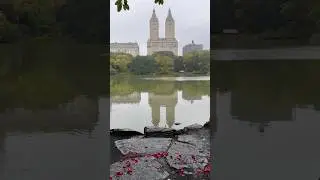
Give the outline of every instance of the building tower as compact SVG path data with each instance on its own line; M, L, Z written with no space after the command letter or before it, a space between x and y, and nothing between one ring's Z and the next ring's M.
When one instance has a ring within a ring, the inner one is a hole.
M169 9L168 15L165 22L165 37L161 38L159 36L159 21L157 17L156 16L155 11L153 8L153 13L149 23L151 24L149 25L150 31L150 37L148 38L147 45L147 54L150 55L154 54L156 52L161 52L168 51L173 52L174 55L178 56L178 42L175 37L175 23L171 13L171 10Z
M153 40L158 40L159 38L159 21L156 15L155 10L156 9L153 9L153 13L151 18L150 19L149 23L150 27L150 38L148 39Z
M171 13L171 11L169 8L167 19L166 17L165 26L165 38L168 39L175 39L175 23Z

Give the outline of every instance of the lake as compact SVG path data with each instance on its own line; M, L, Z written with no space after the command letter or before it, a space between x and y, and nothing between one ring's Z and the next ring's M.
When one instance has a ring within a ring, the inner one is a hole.
M262 61L212 62L212 77L196 79L181 78L177 80L159 79L145 79L126 76L112 78L109 85L108 80L109 72L105 57L101 57L103 50L91 45L65 46L48 45L0 48L1 71L0 87L0 180L71 180L105 179L109 171L108 162L115 155L110 153L111 145L106 136L109 128L130 128L141 131L143 126L154 125L177 128L193 123L203 124L209 117L209 107L213 111L212 150L215 157L212 175L212 179L223 180L245 179L250 180L291 179L289 180L316 179L320 178L320 147L319 143L320 131L320 61ZM20 63L27 59L29 63ZM175 125L178 121L182 125Z
M144 127L149 126L167 127L169 128L180 129L186 126L197 123L202 125L208 121L210 116L210 77L174 77L150 78L128 77L116 77L111 79L111 111L110 128L113 129L129 128L136 131L143 133Z
M211 107L215 107L215 126L213 134L212 150L215 157L212 179L227 180L240 179L253 180L288 179L292 180L311 179L317 180L320 176L320 94L320 85L318 81L320 73L320 61L263 61L217 62L217 77L211 80L211 87L218 90L214 93L212 88Z
M110 107L100 103L100 99L109 96L109 84L105 83L109 73L105 71L107 64L105 57L100 57L103 49L96 45L79 45L65 46L60 43L46 43L39 44L13 44L0 46L0 87L0 176L0 180L66 180L75 179L79 180L98 179L105 179L108 171L109 143L106 133L109 126L109 111ZM99 112L107 112L105 114Z

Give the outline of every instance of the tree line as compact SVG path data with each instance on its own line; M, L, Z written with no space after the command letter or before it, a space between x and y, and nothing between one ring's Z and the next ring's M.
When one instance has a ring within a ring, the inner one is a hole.
M149 56L139 56L133 57L132 55L123 53L112 53L110 56L110 74L125 73L131 73L139 75L156 74L168 74L175 73L183 71L183 72L199 74L208 74L210 71L210 52L207 50L203 50L201 51L196 51L190 52L182 56L176 56L171 52L164 51L155 53Z
M108 23L110 16L106 8L110 6L110 2L105 0L96 0L93 2L85 0L2 0L0 3L0 42L12 42L23 38L44 36L55 37L60 36L73 38L79 41L86 42L105 42L108 38L109 34L107 34L109 27ZM230 28L238 29L242 33L258 33L272 31L281 31L287 34L294 34L301 37L306 37L313 33L320 31L320 1L316 0L307 0L303 1L299 0L216 0L212 2L212 32L220 33L223 29ZM128 0L117 0L115 5L119 10L129 10ZM167 3L162 0L154 0L156 4Z
M0 42L13 42L24 38L35 37L69 37L82 42L105 42L109 34L107 33L109 28L109 14L106 10L109 6L109 2L105 0L95 0L94 2L83 0L6 0L0 2Z
M304 1L298 0L225 0L216 0L212 2L212 16L214 24L212 31L218 33L222 31L222 29L227 28L237 29L243 33L259 33L269 31L282 31L288 33L294 34L301 37L307 36L320 30L319 22L320 18L320 1L316 0L306 0Z
M241 33L245 33L254 34L267 32L268 33L275 31L282 32L282 37L286 34L291 34L291 36L306 38L312 34L320 32L320 0L304 0L306 1L298 0L215 0L211 2L212 30L213 33L221 33L225 29L236 29ZM129 10L128 0L117 0L115 4L117 7L118 11L125 10ZM154 0L154 3L161 5L166 2L162 0Z

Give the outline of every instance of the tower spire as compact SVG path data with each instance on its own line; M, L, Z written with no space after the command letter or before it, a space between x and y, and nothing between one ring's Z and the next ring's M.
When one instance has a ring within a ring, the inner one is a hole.
M153 8L152 18L151 16L152 19L157 19L156 12L155 14L155 9Z
M168 18L172 18L171 9L169 7L168 14Z

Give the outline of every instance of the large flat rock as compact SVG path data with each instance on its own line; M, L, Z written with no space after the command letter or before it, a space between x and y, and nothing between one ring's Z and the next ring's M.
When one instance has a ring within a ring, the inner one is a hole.
M161 180L166 179L169 175L169 174L163 167L155 158L151 157L143 157L139 158L129 159L121 162L117 162L111 165L110 170L110 179L125 180Z
M172 139L170 138L130 138L132 139L127 139L115 141L116 146L124 156L131 153L136 154L142 154L140 155L147 154L152 154L154 153L167 151L167 149L168 149Z
M188 134L184 135L179 135L178 137L178 141L183 142L185 142L194 145L197 149L203 156L210 157L210 130L202 129L201 130L192 132Z
M205 154L201 153L198 148L194 145L186 143L178 142L174 142L170 147L168 151L167 161L170 166L176 169L183 169L187 172L195 173L198 169L203 169L208 163L208 157L205 156Z

